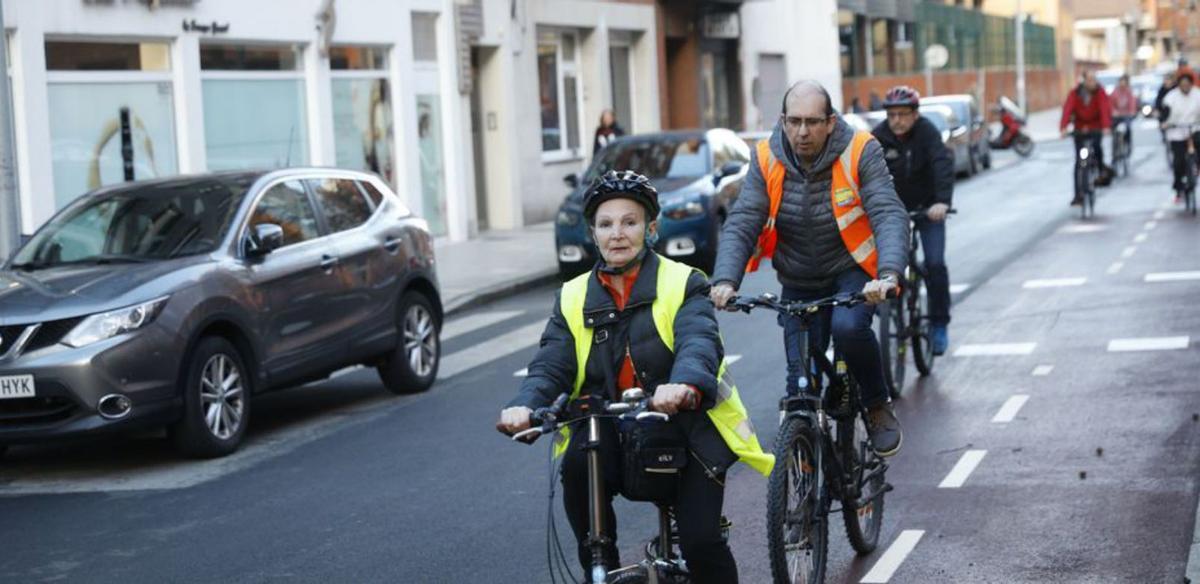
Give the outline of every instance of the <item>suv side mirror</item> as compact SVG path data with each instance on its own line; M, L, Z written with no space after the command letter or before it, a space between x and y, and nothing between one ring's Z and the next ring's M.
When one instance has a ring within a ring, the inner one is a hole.
M283 231L281 226L273 223L264 223L255 225L252 232L247 236L246 247L246 256L251 257L262 257L281 247L283 243Z
M957 138L962 136L968 132L967 128L964 126L956 126L950 133L950 138Z
M580 180L580 177L578 173L571 173L566 175L563 179L565 184L569 186L573 190L578 188Z

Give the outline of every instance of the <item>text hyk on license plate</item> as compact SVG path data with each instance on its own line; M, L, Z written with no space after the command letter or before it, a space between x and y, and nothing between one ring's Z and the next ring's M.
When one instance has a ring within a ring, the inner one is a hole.
M36 396L33 375L18 375L16 376L0 376L0 399L24 398Z

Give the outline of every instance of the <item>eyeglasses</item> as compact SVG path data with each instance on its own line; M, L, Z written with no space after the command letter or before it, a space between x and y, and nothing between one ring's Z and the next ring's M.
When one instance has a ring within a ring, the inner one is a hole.
M800 117L784 116L785 125L790 129L799 129L802 127L806 127L811 128L827 122L832 116L818 117Z

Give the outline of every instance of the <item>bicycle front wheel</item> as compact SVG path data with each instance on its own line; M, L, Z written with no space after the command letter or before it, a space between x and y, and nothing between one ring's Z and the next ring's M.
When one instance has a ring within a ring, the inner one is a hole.
M892 301L880 304L877 310L878 338L885 377L892 398L899 397L905 380L906 366L906 346L907 332L905 327L904 306L901 301Z
M867 438L867 433L862 417L856 415L852 421L839 421L837 427L838 448L842 455L842 464L850 483L856 485L857 497L846 496L842 502L842 514L847 536L852 546L859 555L869 554L877 548L883 518L885 481L883 461L875 455Z
M928 320L925 316L924 303L928 295L923 278L915 272L909 281L909 288L910 292L906 294L907 304L908 329L911 333L911 346L915 365L921 376L927 376L932 372L935 356L932 350L930 325Z
M821 479L821 462L819 456L820 434L805 418L788 417L776 438L774 452L777 462L768 480L768 549L774 584L819 584L824 581L828 541L827 497Z

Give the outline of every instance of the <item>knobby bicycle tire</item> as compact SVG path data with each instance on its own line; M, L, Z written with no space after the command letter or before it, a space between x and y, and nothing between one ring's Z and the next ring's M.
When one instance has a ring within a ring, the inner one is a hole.
M841 455L841 463L857 486L857 490L860 495L869 491L884 488L885 476L881 473L871 478L868 484L863 482L864 475L882 462L871 450L869 443L865 439L866 431L860 416L856 415L850 423L839 422L837 429L837 448ZM842 499L842 515L847 537L854 550L860 555L868 554L874 551L878 544L884 513L884 493L859 508L856 500L848 496Z
M768 550L774 584L819 584L824 581L828 547L827 491L819 479L820 460L819 455L820 434L805 418L788 417L780 429L775 441L774 453L777 462L768 480L767 530ZM789 562L788 547L800 546L796 553L795 563ZM810 570L803 579L795 580L802 564ZM804 491L796 497L796 510L789 509L793 492Z

